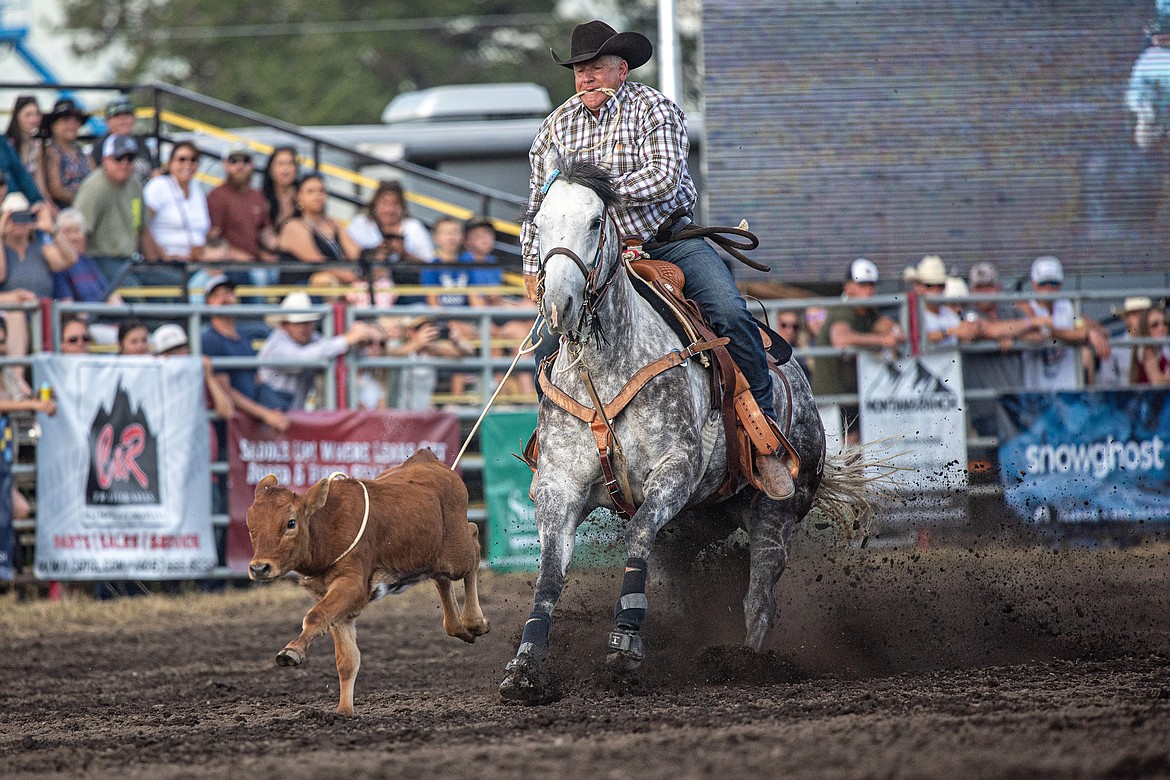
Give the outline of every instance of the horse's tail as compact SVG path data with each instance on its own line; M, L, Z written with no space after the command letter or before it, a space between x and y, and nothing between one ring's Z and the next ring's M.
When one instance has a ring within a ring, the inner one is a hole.
M865 539L870 533L875 506L894 495L892 474L904 469L893 462L904 453L889 454L883 451L889 442L888 438L871 442L847 445L840 453L827 455L822 478L816 493L813 508L841 525L846 539L850 541L859 533Z

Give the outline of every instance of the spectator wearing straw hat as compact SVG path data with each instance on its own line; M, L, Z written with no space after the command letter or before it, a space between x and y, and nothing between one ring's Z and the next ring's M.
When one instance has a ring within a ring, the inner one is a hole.
M1112 345L1111 355L1098 366L1096 381L1097 385L1103 387L1123 387L1129 385L1134 352L1134 348L1128 344ZM1121 307L1112 307L1112 313L1124 323L1127 338L1137 338L1146 314L1154 305L1152 299L1146 296L1134 296L1125 298Z
M259 352L260 359L312 361L332 359L344 354L352 347L382 341L383 335L379 329L365 322L356 322L343 334L327 338L315 330L323 315L309 310L314 306L306 292L294 291L282 301L279 312L265 319L273 329ZM305 402L315 381L316 369L261 366L258 373L260 384L258 399L264 406L285 411L305 408Z

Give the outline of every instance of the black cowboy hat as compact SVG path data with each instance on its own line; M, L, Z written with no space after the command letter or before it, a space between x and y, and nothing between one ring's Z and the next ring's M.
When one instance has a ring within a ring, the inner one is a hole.
M54 105L52 111L43 115L40 130L41 137L49 137L48 134L54 122L66 116L77 116L83 123L90 118L90 114L86 112L71 98L59 98Z
M575 64L586 62L607 54L616 55L625 59L630 70L641 66L649 60L653 52L653 47L649 39L640 33L632 32L618 33L606 23L597 20L576 25L572 33L570 57L563 60L550 48L551 59L559 65L570 68Z

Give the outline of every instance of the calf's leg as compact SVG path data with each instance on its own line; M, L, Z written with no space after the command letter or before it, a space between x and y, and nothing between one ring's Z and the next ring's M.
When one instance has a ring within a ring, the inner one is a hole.
M333 625L344 620L356 618L368 601L369 595L360 579L352 578L334 580L323 598L307 613L303 620L301 634L277 654L276 663L282 666L296 666L303 662L309 645L313 640L327 631Z
M445 632L450 636L459 638L468 643L474 643L476 635L467 628L459 616L457 609L457 600L454 592L453 581L447 576L437 576L433 579L441 601L444 615L443 623Z
M354 715L353 698L355 680L360 667L360 653L356 640L356 625L352 619L348 619L334 625L330 629L335 647L335 657L339 683L340 696L337 712L341 714Z
M480 636L489 632L490 628L489 622L483 614L478 600L477 579L479 565L480 547L478 539L478 525L468 522L471 545L467 573L463 578L464 588L464 602L461 620L463 626L474 636Z

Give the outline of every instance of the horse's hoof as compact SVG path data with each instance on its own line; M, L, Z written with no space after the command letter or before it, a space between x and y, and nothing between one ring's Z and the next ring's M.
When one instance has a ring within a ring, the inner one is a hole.
M301 654L289 648L285 648L280 651L276 657L276 661L277 665L286 667L297 666L303 662L304 658Z
M499 687L500 694L503 699L528 704L548 703L556 698L551 681L543 661L525 653L514 658L505 666L505 676Z
M645 657L645 646L640 632L622 628L616 628L609 635L607 643L608 654L606 658L606 665L618 671L629 672L639 668Z

